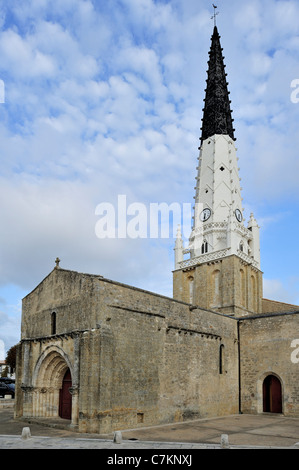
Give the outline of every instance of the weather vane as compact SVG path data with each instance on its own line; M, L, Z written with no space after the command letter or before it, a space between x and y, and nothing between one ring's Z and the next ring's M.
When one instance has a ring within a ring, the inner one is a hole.
M212 15L211 19L214 19L214 26L216 26L216 16L220 13L215 11L217 10L215 9L219 8L217 6L213 4L214 12L213 17Z

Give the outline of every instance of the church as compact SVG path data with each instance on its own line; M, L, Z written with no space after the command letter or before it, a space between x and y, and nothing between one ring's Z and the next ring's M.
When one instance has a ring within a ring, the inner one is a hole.
M80 273L60 267L58 258L52 272L23 299L21 337L17 350L15 417L67 419L72 429L88 433L109 433L116 430L236 414L280 413L292 417L299 416L299 306L263 299L263 274L261 270L259 227L253 213L246 224L244 217L231 106L219 32L215 24L211 40L198 162L196 172L194 218L188 246L184 246L179 228L174 249L173 299L107 279L99 275Z

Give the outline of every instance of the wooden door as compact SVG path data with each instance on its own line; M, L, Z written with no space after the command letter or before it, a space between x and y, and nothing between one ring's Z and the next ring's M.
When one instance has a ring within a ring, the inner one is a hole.
M278 413L282 413L282 392L280 380L276 376L270 375L265 378L263 385L263 411L266 412Z
M60 417L64 419L71 419L72 403L72 396L69 390L72 386L72 381L71 377L70 370L68 369L64 376L62 384L62 388L60 390L59 414Z
M272 413L282 413L282 401L281 384L278 378L274 376L272 376L271 387L271 409Z

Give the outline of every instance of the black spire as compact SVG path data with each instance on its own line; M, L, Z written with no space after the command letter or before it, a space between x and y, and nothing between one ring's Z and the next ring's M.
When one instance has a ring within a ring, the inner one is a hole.
M216 26L215 25L211 41L210 58L208 62L208 75L205 102L203 120L201 141L202 141L216 134L228 135L235 141L232 114L229 97L228 84L226 80L227 75L225 71L224 59L220 42L220 37Z

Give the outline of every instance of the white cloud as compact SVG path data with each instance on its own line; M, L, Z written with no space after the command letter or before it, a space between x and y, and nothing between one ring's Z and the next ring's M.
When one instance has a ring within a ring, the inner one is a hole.
M88 54L83 53L81 44L72 32L65 29L62 25L46 21L40 21L37 25L37 29L29 38L30 42L36 47L42 48L40 49L52 58L56 63L57 67L58 79L61 74L68 77L76 77L76 79L87 79L94 76L98 72L100 63L95 58Z
M53 76L56 68L52 59L48 56L42 53L37 49L33 48L28 41L12 30L6 30L0 36L0 52L3 63L2 67L10 70L15 80L18 77L22 79L31 78L36 78L40 76Z

